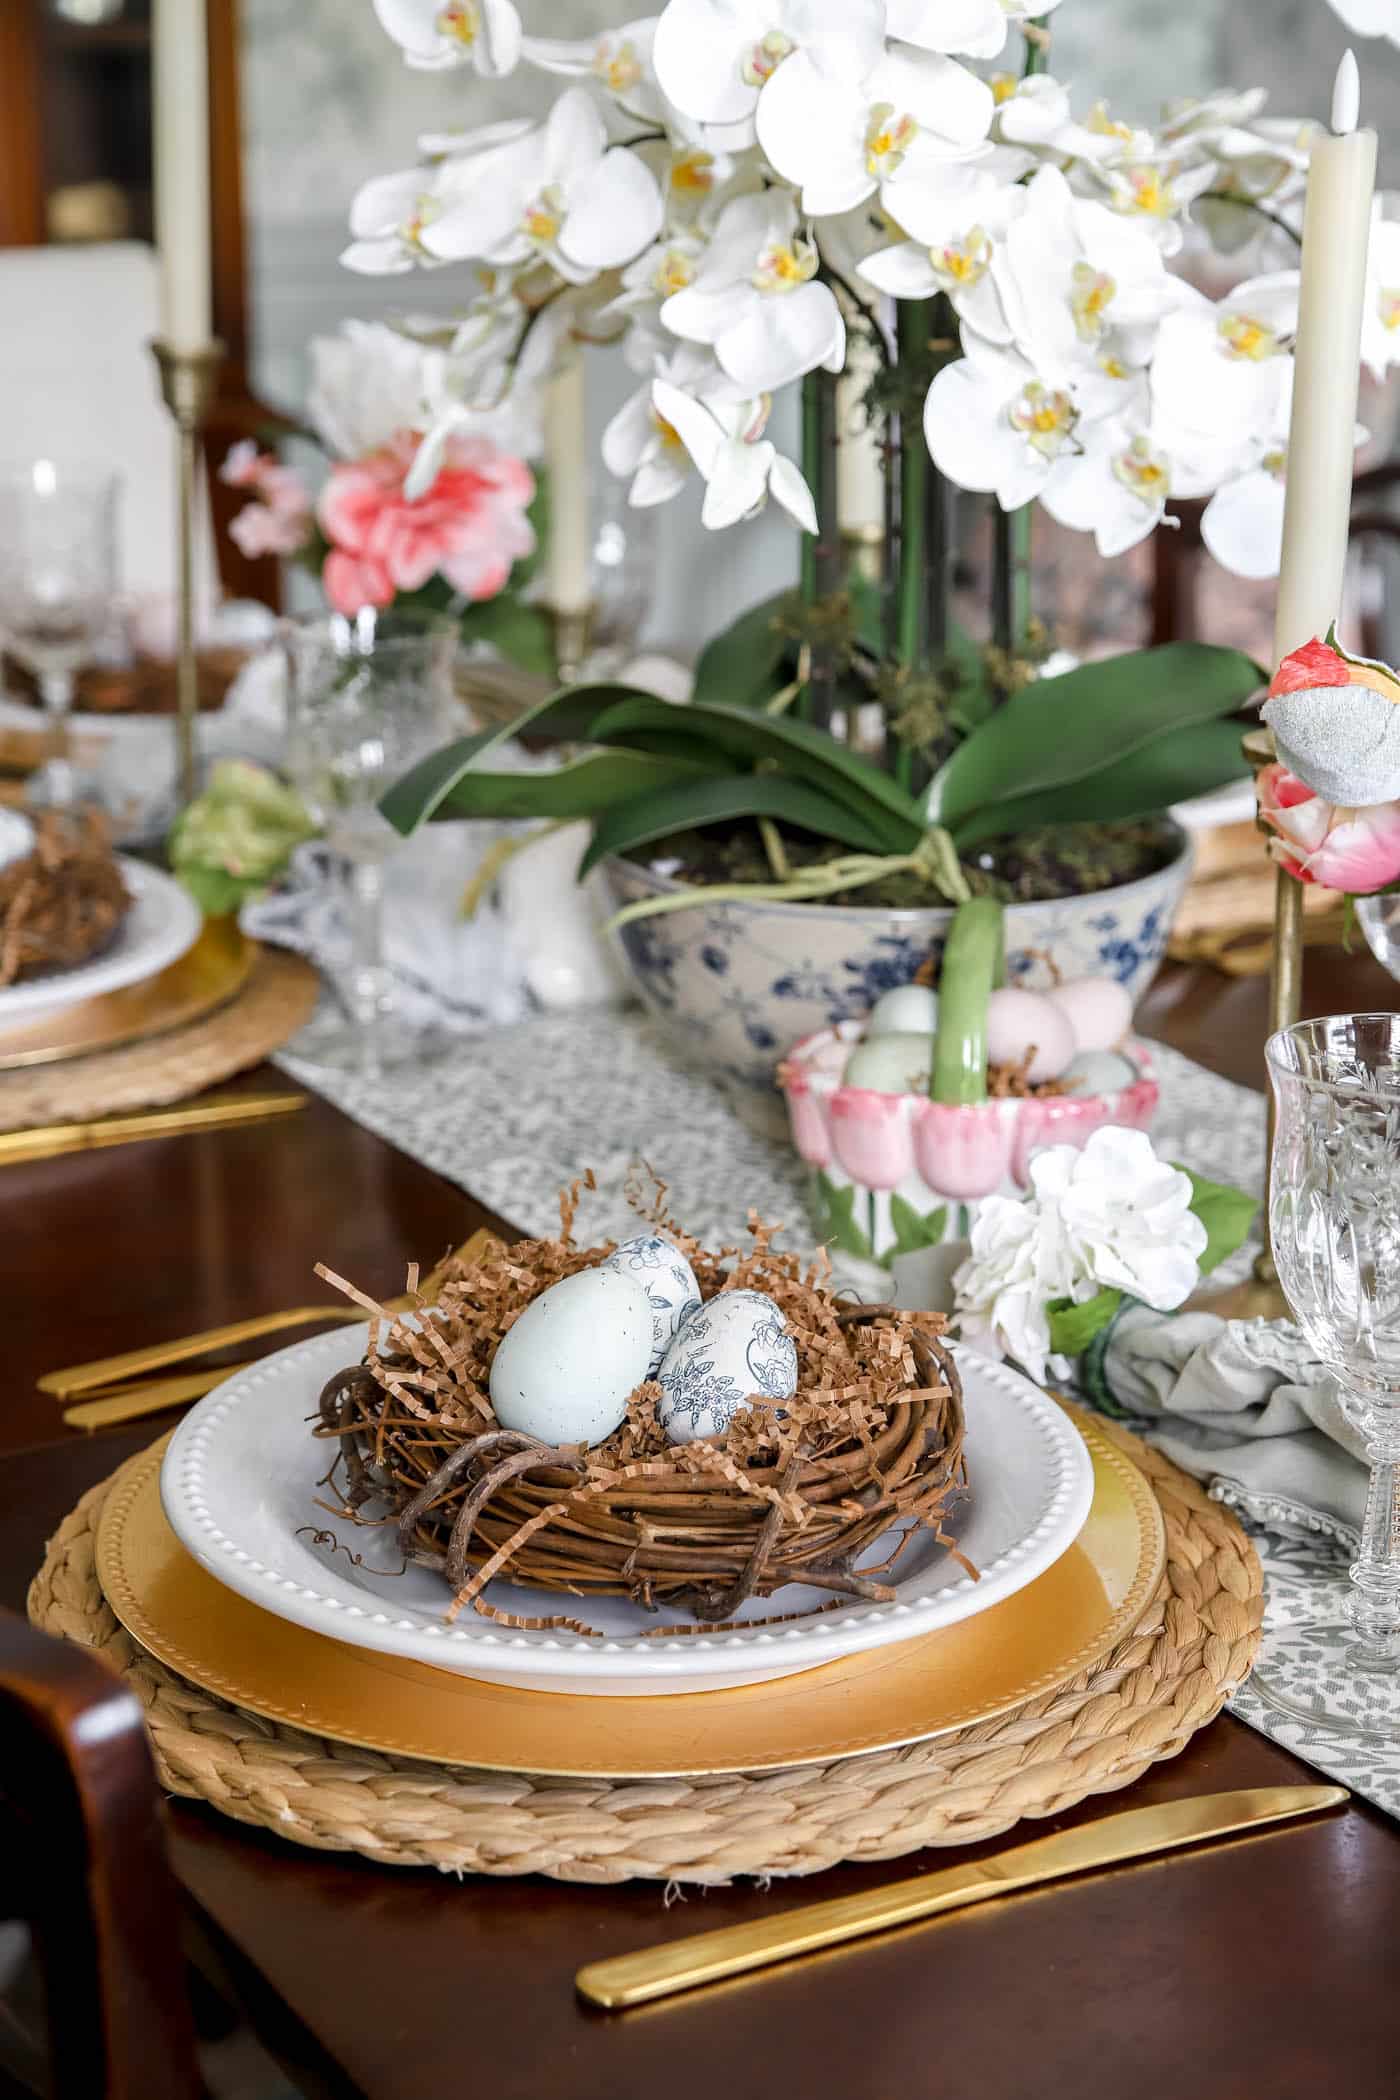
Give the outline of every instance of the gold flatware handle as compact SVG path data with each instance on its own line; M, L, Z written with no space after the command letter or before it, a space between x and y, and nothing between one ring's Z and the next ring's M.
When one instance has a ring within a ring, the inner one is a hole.
M323 1322L358 1323L366 1317L362 1308L352 1305L323 1304L287 1308L102 1359L45 1373L37 1382L40 1391L65 1399L164 1367L286 1329ZM476 1260L495 1236L485 1228L479 1228L422 1282L419 1295L431 1297L451 1262ZM386 1302L386 1311L409 1311L414 1300L406 1295ZM232 1373L227 1367L212 1375L206 1390ZM73 1419L76 1411L70 1410L65 1419ZM102 1419L115 1420L120 1416L111 1415ZM185 1397L199 1397L196 1390ZM173 1398L164 1404L179 1404Z
M71 1426L93 1431L179 1406L205 1395L227 1379L253 1368L254 1359L213 1369L156 1380L135 1382L63 1410L63 1421Z
M37 1382L39 1389L60 1398L67 1398L185 1360L291 1328L322 1322L359 1322L365 1314L357 1307L312 1304L288 1308L102 1359L44 1374Z
M256 1122L295 1112L305 1106L309 1096L291 1093L237 1096L190 1107L132 1113L78 1122L51 1125L0 1134L0 1164L31 1161L89 1149L98 1149L140 1140L184 1134L188 1132Z
M1017 1846L983 1861L794 1910L587 1965L576 1975L576 1988L587 2001L611 2010L634 2006L1014 1892L1341 1806L1350 1796L1336 1785L1235 1790L1130 1810Z

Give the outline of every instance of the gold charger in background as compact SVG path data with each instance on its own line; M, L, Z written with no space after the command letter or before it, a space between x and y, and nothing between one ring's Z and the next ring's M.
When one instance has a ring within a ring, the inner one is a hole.
M339 1643L276 1617L220 1585L180 1545L164 1518L159 1497L160 1444L120 1476L102 1511L95 1571L109 1606L139 1645L187 1680L254 1714L357 1747L481 1771L633 1779L794 1768L939 1737L995 1717L1091 1668L1137 1624L1155 1591L1164 1565L1164 1528L1158 1504L1137 1466L1089 1419L1076 1414L1093 1458L1095 1487L1090 1515L1077 1542L1051 1569L1017 1595L960 1625L775 1681L725 1691L621 1699L534 1692L487 1683Z
M192 1024L231 1001L245 986L257 960L259 947L241 932L235 919L206 920L198 938L185 954L152 977L93 998L72 1003L0 1031L0 1071L33 1067L109 1050Z

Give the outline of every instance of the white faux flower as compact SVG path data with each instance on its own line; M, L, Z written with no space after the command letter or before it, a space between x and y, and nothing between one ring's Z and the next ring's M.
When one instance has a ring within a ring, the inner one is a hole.
M669 0L656 25L652 60L661 89L679 110L708 125L752 122L768 83L791 56L800 49L819 72L835 80L861 81L884 54L886 0Z
M344 321L337 336L314 338L310 345L311 376L307 400L308 417L326 451L342 461L355 461L387 443L399 432L423 427L425 420L425 353L423 346L381 322Z
M1050 1362L1049 1303L1070 1296L1086 1278L1054 1208L993 1195L979 1203L971 1227L969 1256L953 1277L959 1338L990 1353L1012 1357L1038 1382L1043 1382Z
M660 378L652 383L654 409L680 441L707 485L701 520L708 529L721 529L759 511L770 493L804 530L815 534L818 528L812 495L798 468L761 435L768 415L768 401L707 405Z
M1217 181L1213 164L1169 156L1138 159L1125 158L1113 164L1098 166L1093 172L1105 192L1111 209L1148 232L1166 257L1179 253L1184 240L1184 217L1189 207Z
M1036 150L1060 163L1081 161L1095 167L1148 158L1156 148L1151 132L1113 119L1103 103L1095 104L1084 121L1073 118L1067 88L1047 73L1005 83L996 111L995 131L1003 142Z
M1283 362L1271 423L1254 433L1249 457L1242 471L1223 482L1208 502L1201 520L1202 541L1214 559L1230 572L1256 580L1278 575L1281 564L1287 457L1292 394L1293 362L1291 356Z
M905 186L935 182L942 165L975 153L986 141L994 106L990 88L955 60L940 54L896 46L863 77L826 73L807 52L797 51L778 69L757 106L757 139L777 172L802 188L803 209L812 214L836 214L852 209L879 190L886 209L898 214L897 198Z
M1377 195L1373 207L1361 341L1362 362L1379 383L1391 367L1400 363L1400 217L1387 216L1387 211L1400 212L1400 200L1392 193Z
M545 262L571 283L585 283L601 270L623 266L649 245L660 231L664 209L656 179L641 159L626 147L609 147L603 119L584 89L573 87L561 94L543 124L470 157L468 181L454 181L420 228L419 238L425 251L442 260L476 258L504 267Z
M522 33L519 14L510 0L373 0L375 12L384 30L400 45L409 66L434 71L469 65L486 78L499 78L512 72L521 55Z
M898 225L906 238L871 252L857 265L857 273L878 290L897 298L928 298L946 292L961 320L988 341L1009 344L1011 334L991 270L994 248L1014 216L1025 208L1028 192L1018 181L1031 163L1029 155L1002 146L979 161L946 167L936 185L902 185L898 201Z
M340 253L341 264L362 275L400 274L435 261L422 245L422 233L429 218L439 208L442 185L441 170L420 165L366 181L353 198L350 210L351 243Z
M1082 370L1040 372L1014 349L992 345L969 332L964 357L944 368L933 380L925 401L924 430L930 454L940 470L961 487L995 494L1003 509L1012 510L1033 499L1052 497L1056 483L1093 442L1092 432L1098 420L1114 421L1126 383L1086 365Z
M629 503L636 508L649 507L671 500L686 485L692 471L691 457L675 425L662 414L653 397L653 381L659 380L697 400L743 411L738 420L747 428L761 415L763 404L746 400L717 364L711 352L699 345L685 344L653 360L653 367L604 428L601 446L604 463L613 474L630 482Z
M542 70L599 84L628 113L652 123L663 121L665 107L652 70L652 48L656 19L647 16L587 38L562 40L532 37L525 40L525 57Z
M789 192L772 190L731 200L719 215L711 241L691 284L666 300L659 313L663 325L679 338L712 345L721 366L751 396L769 392L820 366L838 372L844 364L846 329L830 286L815 281L819 260L815 245L797 232L797 208Z
M1244 282L1218 304L1197 299L1165 318L1159 331L1152 367L1153 419L1172 448L1203 459L1209 486L1216 486L1276 439L1281 401L1291 386L1291 342L1297 326L1299 275L1292 270Z
M1329 0L1333 10L1351 34L1364 37L1383 37L1400 46L1400 0Z
M1192 1183L1184 1172L1159 1159L1147 1133L1107 1125L1093 1133L1081 1151L1069 1146L1049 1147L1030 1161L1031 1200L1042 1213L1053 1211L1082 1268L1096 1287L1118 1287L1158 1311L1176 1310L1195 1288L1208 1238L1204 1223L1191 1211Z

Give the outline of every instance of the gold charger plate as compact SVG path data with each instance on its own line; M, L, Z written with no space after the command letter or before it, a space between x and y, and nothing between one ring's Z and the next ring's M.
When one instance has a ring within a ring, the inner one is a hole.
M97 1573L113 1613L141 1645L181 1676L255 1714L362 1748L485 1770L563 1777L647 1778L791 1768L932 1738L996 1716L1090 1668L1137 1622L1153 1595L1165 1564L1165 1536L1158 1503L1137 1467L1075 1410L1094 1464L1095 1496L1083 1532L1062 1559L1026 1589L974 1618L934 1634L767 1683L707 1693L612 1699L522 1690L475 1680L336 1642L269 1614L215 1581L179 1545L160 1508L161 1440L108 1497L98 1529Z
M197 940L183 956L152 977L101 996L74 1003L0 1032L0 1070L25 1068L105 1051L187 1026L231 1001L245 986L259 954L258 944L243 935L234 919L207 919Z

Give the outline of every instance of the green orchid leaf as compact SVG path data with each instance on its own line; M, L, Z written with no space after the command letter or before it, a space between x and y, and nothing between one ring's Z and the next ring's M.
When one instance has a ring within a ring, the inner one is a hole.
M635 731L676 731L678 714L685 734L701 737L732 758L763 765L814 786L864 820L866 831L879 835L878 850L893 853L912 851L925 829L918 801L870 762L837 743L828 733L784 716L757 715L740 708L693 704L676 711L663 702L635 697L606 709L594 724L594 738L606 742Z
M450 817L540 820L590 819L632 798L700 777L702 769L687 761L668 760L641 753L619 750L589 752L554 770L537 772L463 772L436 812L441 820Z
M964 828L993 806L1063 788L1101 773L1161 739L1164 754L1173 733L1236 712L1265 683L1263 671L1241 652L1197 643L1176 643L1085 665L1053 679L1035 681L1011 697L960 746L933 784L939 818L961 841Z
M988 839L1015 835L1051 824L1128 819L1151 815L1246 775L1249 769L1242 755L1240 725L1234 720L1197 723L1160 738L1098 771L1065 785L992 803L978 809L954 827L955 841L962 852Z
M1081 1354L1097 1334L1110 1323L1123 1301L1124 1293L1115 1287L1103 1287L1091 1298L1077 1304L1066 1298L1051 1301L1048 1306L1050 1346L1053 1353L1071 1357Z
M490 643L501 656L521 669L553 680L557 672L552 624L546 614L537 606L523 604L512 594L503 593L495 598L467 606L460 617L459 624L464 640Z
M793 638L780 628L781 615L797 602L797 593L786 589L749 609L708 642L697 661L693 701L759 708L786 680L783 665L794 652Z
M890 1197L890 1221L896 1237L895 1252L903 1254L942 1244L945 1237L948 1213L946 1205L939 1206L922 1215L907 1200L896 1193Z
M737 819L766 817L835 839L860 851L880 853L880 839L850 810L810 786L770 773L697 777L633 797L604 812L595 822L593 838L579 868L581 877L608 855L628 852L678 831Z
M479 769L490 755L517 736L527 733L590 742L588 731L596 715L621 697L644 698L633 688L609 683L566 688L545 698L505 723L457 740L424 759L390 787L380 801L380 811L402 835L410 835L422 823L435 817L458 780L470 770Z
M818 1171L815 1177L815 1209L819 1243L834 1245L857 1258L871 1259L872 1249L868 1235L855 1219L856 1188L851 1185L837 1186L823 1173Z
M1189 1168L1181 1167L1192 1183L1191 1210L1207 1228L1207 1245L1200 1259L1200 1271L1203 1276L1212 1271L1244 1242L1260 1206L1256 1199L1231 1186L1217 1183L1199 1175Z

